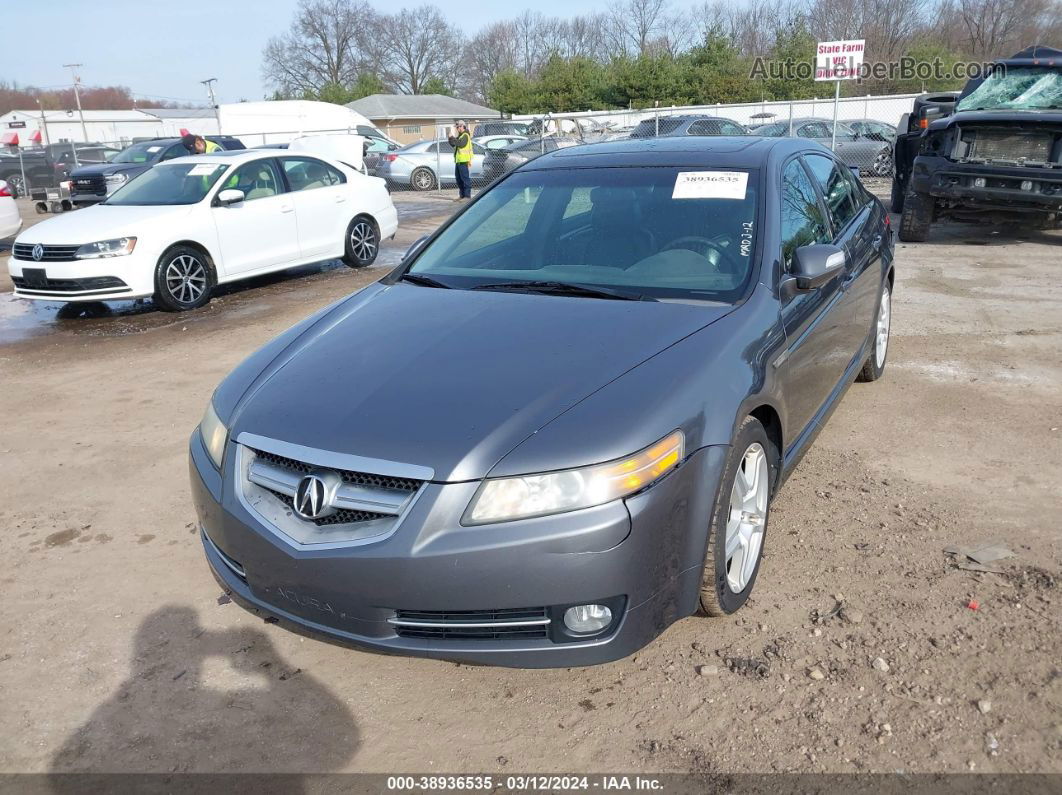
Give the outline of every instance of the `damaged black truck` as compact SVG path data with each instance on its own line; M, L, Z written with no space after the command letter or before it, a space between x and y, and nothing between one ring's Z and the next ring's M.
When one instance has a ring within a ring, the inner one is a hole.
M1037 45L996 63L985 75L967 83L951 110L950 102L916 102L912 118L915 128L898 138L893 193L893 210L901 213L899 239L915 243L927 240L933 222L942 218L983 223L1015 223L1042 228L1062 226L1062 51Z

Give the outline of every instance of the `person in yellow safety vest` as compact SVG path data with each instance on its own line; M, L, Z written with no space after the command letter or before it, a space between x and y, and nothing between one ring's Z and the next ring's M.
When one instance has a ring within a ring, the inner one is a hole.
M453 134L448 137L448 141L454 151L455 169L455 176L459 191L459 197L455 201L466 201L471 199L471 180L469 170L473 155L473 148L471 136L464 121L460 120L455 122Z
M187 134L182 137L181 142L190 154L207 154L222 151L222 147L214 142L206 139L202 136L191 134Z

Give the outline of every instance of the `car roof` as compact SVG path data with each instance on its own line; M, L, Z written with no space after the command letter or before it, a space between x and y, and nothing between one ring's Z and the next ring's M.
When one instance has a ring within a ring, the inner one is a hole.
M764 165L771 153L777 151L784 155L791 152L825 149L820 145L798 138L771 138L747 136L696 136L692 137L666 137L643 139L626 139L569 147L545 154L523 166L519 170L535 170L555 168L598 167L685 166L703 168L708 156L713 168L758 168Z
M332 164L334 159L309 152L294 152L290 150L266 149L245 149L241 150L224 150L211 153L182 156L166 161L167 164L214 162L229 164L238 164L259 159L295 157L307 156Z

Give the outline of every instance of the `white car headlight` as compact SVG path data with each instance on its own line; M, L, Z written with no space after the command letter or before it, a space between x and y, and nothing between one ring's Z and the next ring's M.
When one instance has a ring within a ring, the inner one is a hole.
M603 504L632 494L646 487L676 467L684 458L684 437L681 431L676 431L660 441L624 459L583 468L485 481L470 504L462 524L473 525L554 514Z
M223 460L224 450L228 435L227 429L216 414L211 401L207 408L199 426L200 434L204 445L210 457L220 470Z
M95 242L82 245L76 251L74 256L78 259L87 259L113 257L127 255L132 253L137 241L137 237L125 237L116 239Z

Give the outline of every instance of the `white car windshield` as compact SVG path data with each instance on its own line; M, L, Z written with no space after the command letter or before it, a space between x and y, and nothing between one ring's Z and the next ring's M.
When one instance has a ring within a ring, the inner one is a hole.
M132 180L106 200L103 204L123 206L185 205L197 203L202 200L228 167L226 164L208 162L170 163L157 165Z
M612 167L516 172L478 199L419 254L409 273L453 288L478 289L550 286L554 293L568 286L609 290L625 297L691 299L731 302L740 298L753 272L758 222L758 174L754 171L689 167Z

